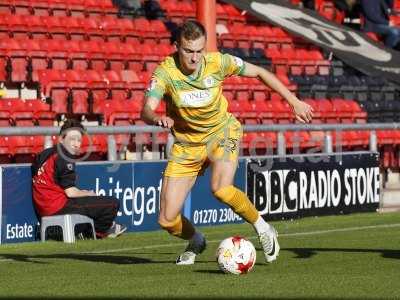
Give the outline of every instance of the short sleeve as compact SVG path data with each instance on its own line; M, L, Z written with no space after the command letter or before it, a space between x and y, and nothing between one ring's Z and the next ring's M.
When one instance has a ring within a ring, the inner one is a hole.
M222 69L224 74L224 78L232 75L241 75L244 71L245 67L244 62L241 58L227 54L223 54L222 57Z
M76 185L75 180L76 182L75 163L73 162L68 161L63 158L63 157L59 155L56 160L55 165L55 179L58 185L60 185L63 189L67 189L68 188L73 187Z
M163 98L164 95L166 91L166 79L162 77L164 72L158 68L157 68L153 74L150 81L146 91L146 97L151 97L159 99Z

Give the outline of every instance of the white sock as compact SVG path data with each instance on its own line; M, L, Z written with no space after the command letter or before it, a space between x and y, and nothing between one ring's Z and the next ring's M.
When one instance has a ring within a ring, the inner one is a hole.
M270 229L270 226L260 215L257 220L253 225L257 233L264 232Z

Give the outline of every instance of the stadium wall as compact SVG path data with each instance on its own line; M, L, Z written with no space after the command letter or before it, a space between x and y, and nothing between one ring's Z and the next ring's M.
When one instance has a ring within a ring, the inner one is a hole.
M160 229L157 220L159 208L159 198L161 187L161 176L166 164L165 160L155 162L90 162L77 164L77 186L83 189L93 190L99 195L111 195L117 197L121 203L117 218L117 222L125 224L130 232L148 231ZM35 213L32 201L32 192L30 164L21 165L2 165L1 170L1 179L3 183L0 206L1 216L1 243L29 242L40 239L39 221ZM200 177L186 200L183 211L186 216L199 226L215 224L239 223L244 221L229 209L213 198L209 188L210 173L208 169L204 175ZM245 161L241 160L234 184L245 190Z
M235 185L246 190L249 196L263 216L267 219L291 218L305 216L356 212L363 211L375 211L379 206L379 158L376 152L360 152L343 154L258 157L257 159L241 159L235 179ZM119 198L120 204L117 221L127 226L129 232L159 230L157 221L162 172L165 166L166 161L153 161L151 162L83 162L77 164L78 187L93 190L99 195L111 195ZM39 240L39 222L32 203L30 164L21 165L4 165L0 167L0 186L1 190L0 209L0 229L1 243L29 242ZM210 172L208 169L203 176L199 177L194 187L185 202L183 213L197 226L202 226L232 223L243 223L242 219L221 203L215 200L210 191Z

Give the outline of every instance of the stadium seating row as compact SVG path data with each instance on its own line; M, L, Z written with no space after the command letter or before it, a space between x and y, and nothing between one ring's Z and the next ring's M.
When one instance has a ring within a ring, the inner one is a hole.
M70 17L23 15L17 15L2 13L0 16L0 37L46 38L83 40L84 39L111 41L134 41L138 40L145 41L152 44L157 43L169 43L170 38L170 34L165 25L161 20L149 20L145 18L130 19L118 18L110 16L102 17L81 18L77 17Z
M5 0L1 2L0 8L8 9L19 14L30 14L43 15L45 16L51 14L72 14L80 16L103 15L107 14L116 15L117 11L112 2L112 0Z
M35 154L43 150L45 141L44 136L0 136L0 163L22 163L33 162ZM107 152L107 137L104 135L91 135L90 137L84 136L82 143L82 153L89 153L87 160L105 159ZM52 136L51 138L54 145L57 141L57 136ZM118 145L122 147L122 144Z
M66 41L61 44L58 40L46 39L37 40L25 39L14 39L8 38L0 40L0 80L16 82L33 81L39 80L35 75L35 71L42 69L55 69L60 70L71 69L80 70L93 69L98 71L109 70L121 71L119 70L129 69L137 71L152 71L159 61L174 51L173 46L166 44L158 45L154 47L148 44L132 43L101 42L93 41Z
M101 94L89 101L89 93L84 90L78 90L74 95L71 106L66 103L63 105L73 107L73 112L86 114L91 113L103 115L105 124L115 125L117 121L126 121L126 123L135 123L140 120L140 111L142 106L143 100L138 98L129 100L125 98L100 98ZM255 100L242 99L230 101L230 111L240 120L245 124L257 124L290 123L295 122L290 108L286 102L279 99L271 100L267 101L263 100ZM55 115L56 110L50 110L50 106L38 100L3 99L0 103L0 125L5 126L15 125L22 126L29 126L38 125L51 126ZM366 114L355 101L336 98L334 99L304 99L315 109L314 123L366 123ZM162 114L166 112L165 102L161 102L157 112ZM92 111L88 108L92 104ZM66 102L69 100L67 96Z
M50 105L45 103L39 99L31 100L24 100L16 98L10 99L1 99L0 104L0 127L15 126L32 126L36 125L45 126L52 126L55 118L56 113L50 110Z
M267 57L271 58L272 62L275 67L274 69L275 73L280 73L296 75L303 75L301 74L310 75L329 75L330 66L330 62L324 58L319 50L312 50L300 49L288 48L277 50L279 49L269 48L264 51Z
M185 0L181 1L175 0L160 0L160 5L166 12L167 18L174 22L180 22L184 19L190 19L195 17L196 13L196 1ZM218 22L223 24L234 23L243 23L247 20L244 14L234 6L223 3L216 2L216 13Z
M348 99L355 99L361 102L369 100L395 100L398 89L395 85L388 83L381 78L377 77L354 75L324 76L289 76L290 80L296 84L298 93L301 98L315 98L338 97L342 97ZM334 66L330 68L334 69Z
M227 26L228 33L222 33L219 38L220 40L220 46L230 48L238 47L239 48L249 48L251 47L256 48L283 47L287 46L289 47L293 45L293 38L287 33L279 27L271 27L266 25L258 26L239 23Z
M365 122L365 112L355 113L357 102L340 99L320 99L316 100L309 99L305 100L315 108L315 122L325 123L330 121L321 117L331 118L340 117L342 122L350 122L352 118ZM3 137L0 141L0 157L3 162L24 162L29 161L33 158L32 154L41 150L44 140L39 137ZM143 124L138 119L141 104L133 101L119 100L113 100L97 101L96 112L104 114L106 123L116 125ZM251 120L251 114L261 116L264 112L266 116L275 118L266 122L281 122L275 117L283 113L289 118L282 123L290 122L291 113L285 102L269 101L268 110L260 113L260 109L266 106L259 102L252 107L253 111L247 110L251 103L240 103L233 100L233 109L236 102L245 110L240 112ZM245 133L242 145L244 153L249 153L253 150L257 153L265 153L265 146L276 149L276 133L270 132ZM304 132L296 133L286 132L285 136L288 149L298 149L302 151L311 147L323 147L323 132ZM364 149L368 148L369 133L364 131L347 131L339 133L332 132L333 141L335 146L339 145L345 149ZM390 147L400 142L400 134L395 131L378 131L379 144L382 151L382 165L390 167L398 166L398 161L394 158ZM25 101L9 99L1 103L11 102L6 109L1 109L2 116L4 111L22 123L20 125L28 126L31 115L27 118L28 122L24 124L23 118L38 111L39 103ZM152 141L149 134L139 135L116 135L117 149L127 145L138 144L147 144L151 146ZM105 137L94 137L94 158L104 157L106 150ZM166 135L158 135L157 143L166 143ZM160 106L160 113L165 112L165 107ZM43 104L46 113L49 107ZM348 120L341 117L346 116ZM253 124L245 121L246 124ZM333 111L328 110L333 107Z
M144 93L150 74L150 73L141 72L139 77L134 71L125 70L120 72L112 71L98 72L94 70L41 70L37 75L42 87L42 93L51 99L52 103L51 107L54 112L61 114L69 113L82 114L86 114L91 112L90 104L97 98L104 99L109 98L128 99L132 98L138 100L143 99Z

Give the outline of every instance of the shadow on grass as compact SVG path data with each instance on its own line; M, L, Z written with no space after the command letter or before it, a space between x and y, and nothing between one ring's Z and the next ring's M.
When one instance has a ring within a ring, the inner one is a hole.
M194 272L199 273L214 274L219 275L223 275L227 276L226 275L223 271L217 270L194 270Z
M143 264L174 264L174 257L171 257L171 259L165 260L155 260L151 259L132 256L117 256L109 255L87 254L61 254L39 255L12 254L0 254L0 260L8 260L18 262L32 263L39 264L49 264L52 262L46 261L41 261L48 259L58 259L79 260L89 262L98 262L114 264L120 265ZM214 260L198 260L195 264L201 264L214 263Z
M45 259L63 259L80 260L90 262L100 262L107 263L124 265L125 264L136 264L159 263L163 263L159 261L156 262L150 259L131 256L122 256L102 255L80 254L63 254L41 255L34 255L12 254L1 254L0 257L6 260L11 260L19 262L35 263L40 264L48 264L51 262L43 261L39 261Z
M46 261L41 261L48 259L60 259L79 260L89 262L98 262L114 264L120 265L141 264L175 264L175 256L170 257L169 259L163 260L155 260L147 258L143 258L134 256L118 256L110 255L88 254L69 254L64 254L35 255L15 254L0 254L0 260L31 263L40 264L49 264L52 262ZM196 264L202 264L215 263L215 260L200 259L196 260ZM137 254L163 254L174 255L177 253L159 253L155 252L153 253L134 253Z
M374 249L363 249L341 248L282 248L281 250L285 251L289 251L295 253L298 259L305 259L310 258L315 255L322 252L333 252L354 253L375 253L379 254L384 258L396 259L400 259L400 250Z
M52 262L41 260L50 259L60 259L79 260L89 262L98 262L122 265L145 264L171 264L175 263L171 259L165 260L156 260L132 256L119 256L109 255L87 254L61 254L39 255L11 254L1 254L0 259L5 260L9 260L19 262L42 264L48 264ZM375 253L380 254L383 258L396 259L400 259L400 250L372 249L363 249L341 248L283 248L280 250L293 252L296 256L297 259L308 259L320 253L334 252L351 253ZM197 264L203 264L214 263L214 260L201 260L196 261ZM215 273L215 270L200 270L199 272L204 272ZM262 251L259 247L256 249Z
M181 300L185 300L189 299L193 300L210 299L227 299L231 300L242 299L258 299L281 300L301 300L305 299L310 300L343 300L343 298L321 297L309 297L305 298L300 296L298 297L280 297L258 296L242 296L233 297L211 296L185 297L170 297L172 296L164 297L108 297L46 297L4 297L0 296L0 300L12 300L16 299L37 300L62 300L66 299L71 300L86 300L90 299L105 300L127 300L138 299L157 300L162 299ZM355 297L349 297L345 299L354 300L365 300L365 298ZM381 298L373 298L368 297L367 300L381 300Z

